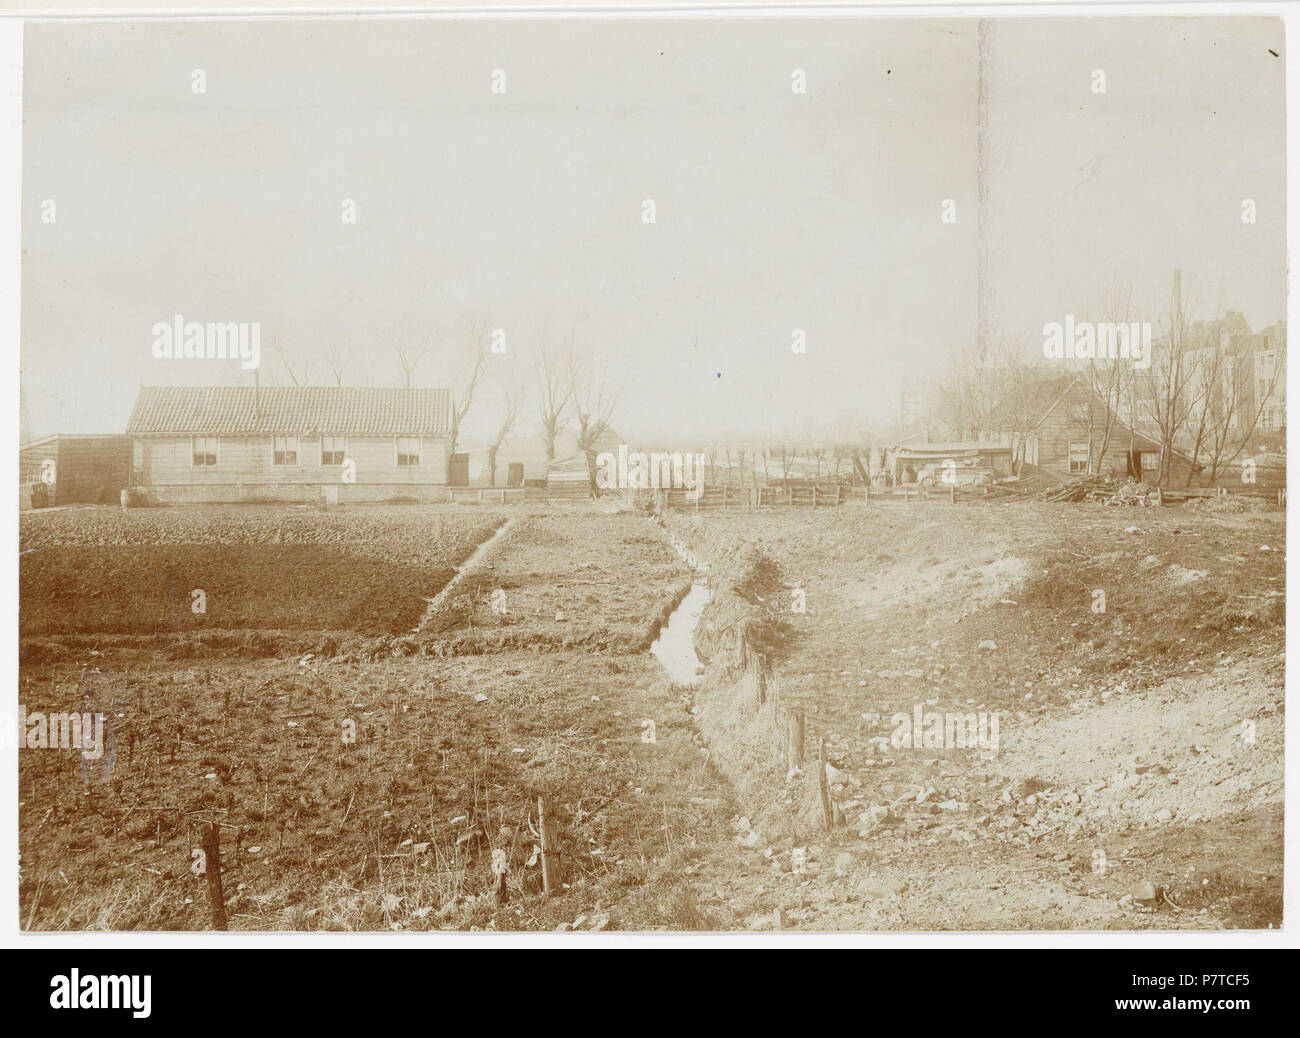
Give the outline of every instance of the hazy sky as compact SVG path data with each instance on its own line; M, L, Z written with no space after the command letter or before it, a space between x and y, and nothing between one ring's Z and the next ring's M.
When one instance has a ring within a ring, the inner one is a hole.
M23 435L121 430L140 384L251 384L232 362L154 360L150 327L180 312L193 321L261 321L265 349L275 332L300 364L332 345L346 350L353 381L396 385L398 372L383 342L404 331L454 347L471 321L507 331L509 355L497 358L469 430L493 422L498 381L509 359L527 368L545 331L603 355L624 391L619 427L630 436L680 438L847 429L895 414L900 377L934 372L949 349L976 335L978 39L975 22L883 19L681 20L423 21L30 25L26 28L24 104ZM1254 327L1282 318L1285 299L1283 59L1282 24L1264 19L1151 20L1002 20L994 23L989 71L989 289L996 326L1035 347L1045 322L1088 309L1103 284L1121 276L1140 304L1155 300L1179 265L1199 304L1243 310ZM446 385L446 360L430 357L416 373L417 384ZM1240 224L1241 199L1256 199L1258 224ZM286 381L274 357L264 356L263 380ZM807 331L807 354L790 352L792 329ZM340 220L342 199L356 200L356 225ZM57 223L41 222L41 200L56 201ZM656 224L642 224L642 200L655 200ZM940 222L943 200L956 202L957 223ZM491 93L493 69L505 71L506 94ZM1095 68L1106 70L1106 94L1091 92ZM805 70L807 93L790 90L793 70ZM205 73L206 94L191 91L193 69ZM318 360L312 382L330 381Z

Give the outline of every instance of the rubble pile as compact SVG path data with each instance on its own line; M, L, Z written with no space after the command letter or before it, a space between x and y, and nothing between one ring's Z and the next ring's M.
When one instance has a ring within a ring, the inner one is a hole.
M1115 494L1104 502L1108 504L1148 507L1162 505L1161 489L1141 482L1128 482L1118 488Z
M1159 506L1162 502L1160 488L1131 480L1119 485L1107 476L1093 475L1072 479L1056 485L1034 495L1035 500L1057 502L1089 502L1137 507Z
M1097 475L1074 478L1048 488L1035 495L1036 500L1056 502L1080 502L1090 500L1106 499L1114 494L1116 484L1108 477Z

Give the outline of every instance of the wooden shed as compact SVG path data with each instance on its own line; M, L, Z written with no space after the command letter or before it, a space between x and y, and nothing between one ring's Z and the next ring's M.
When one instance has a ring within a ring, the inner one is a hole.
M81 435L57 434L21 445L19 463L20 505L31 506L32 489L38 485L45 485L48 505L78 503L119 503L121 490L128 484L132 444L128 436L117 434L95 434Z

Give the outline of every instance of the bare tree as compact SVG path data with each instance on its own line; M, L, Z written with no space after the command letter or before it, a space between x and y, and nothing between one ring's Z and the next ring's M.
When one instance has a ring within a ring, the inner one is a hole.
M1198 348L1187 351L1186 361L1190 373L1187 394L1187 428L1191 446L1190 454L1193 459L1199 459L1202 449L1213 437L1213 430L1226 414L1231 415L1233 405L1225 391L1224 376L1231 371L1232 359L1227 350L1227 343L1210 341L1206 339L1195 344ZM1189 466L1185 486L1190 487L1196 474L1196 464Z
M1177 438L1187 423L1192 410L1199 381L1189 335L1186 302L1180 289L1176 288L1170 297L1167 335L1163 337L1158 350L1153 343L1153 357L1149 376L1143 380L1142 387L1158 430L1161 447L1157 480L1162 486L1167 482Z
M571 348L568 355L569 394L578 428L577 447L586 457L590 481L594 493L596 489L595 472L595 446L599 439L610 427L621 401L622 389L611 385L606 366L588 355Z
M1208 460L1207 484L1214 487L1221 473L1241 456L1254 433L1274 391L1285 378L1285 368L1275 364L1271 376L1254 385L1253 353L1234 355L1225 350L1211 374L1218 379L1219 395L1213 406L1200 408L1194 418L1196 458L1204 446ZM1247 407L1247 398L1253 399L1253 406Z
M980 432L1014 432L1007 423L1015 424L1017 405L1027 404L1032 381L1040 372L1026 361L1023 347L1006 340L997 340L995 346L979 342L957 347L953 350L944 376L934 382L936 414L960 439L977 438Z
M1088 474L1094 474L1098 471L1114 436L1125 397L1133 378L1132 360L1125 358L1103 358L1099 355L1093 362L1082 364L1081 378L1088 392L1083 407L1088 439ZM1116 278L1104 292L1100 307L1101 321L1113 327L1130 328L1132 312L1131 289Z
M553 343L547 343L540 352L535 369L538 391L538 412L548 463L555 459L556 440L567 423L572 399L572 383L566 376L565 363L560 351Z
M518 420L522 396L522 388L513 364L506 378L502 391L500 418L494 438L488 449L488 458L489 485L496 487L497 458L501 447Z
M278 328L273 328L268 336L271 353L275 356L282 372L293 386L308 385L310 381L311 363L308 357L299 355L294 350L292 358L286 346L284 333Z
M417 331L408 322L403 322L380 338L393 355L398 371L401 388L411 388L415 371L426 356L430 353L432 346L432 337L428 331Z
M458 442L461 426L473 403L475 392L486 371L492 331L484 318L467 318L464 343L453 345L447 369L451 374L452 407L450 452L454 453Z
M605 366L596 364L590 356L571 352L568 359L569 393L575 418L578 424L577 446L583 451L591 451L600 437L609 429L620 402L621 390L611 386Z
M790 472L795 459L795 452L793 448L786 444L782 444L778 449L780 462L782 469L782 479L787 482L790 478Z
M977 439L981 433L998 434L1006 437L1012 450L1015 473L1019 474L1024 463L1027 439L1039 417L1038 385L1043 371L1026 361L1024 349L1015 343L1000 339L993 345L974 343L954 349L946 375L935 382L936 413L941 420L952 429L958 439Z
M346 351L340 340L335 339L329 341L323 349L322 354L325 363L336 386L344 386L348 359Z

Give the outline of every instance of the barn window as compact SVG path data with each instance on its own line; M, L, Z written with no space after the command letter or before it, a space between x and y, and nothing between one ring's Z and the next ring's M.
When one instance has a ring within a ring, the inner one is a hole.
M1089 448L1087 443L1070 443L1069 448L1069 473L1074 474L1083 474L1088 472Z
M193 436L192 441L192 465L196 467L206 466L215 467L217 463L218 442L217 437Z
M343 465L346 451L344 436L323 436L321 442L321 465Z
M275 436L274 441L274 465L298 465L298 455L299 441L297 436Z
M421 441L419 437L397 437L397 467L417 467L421 465Z

